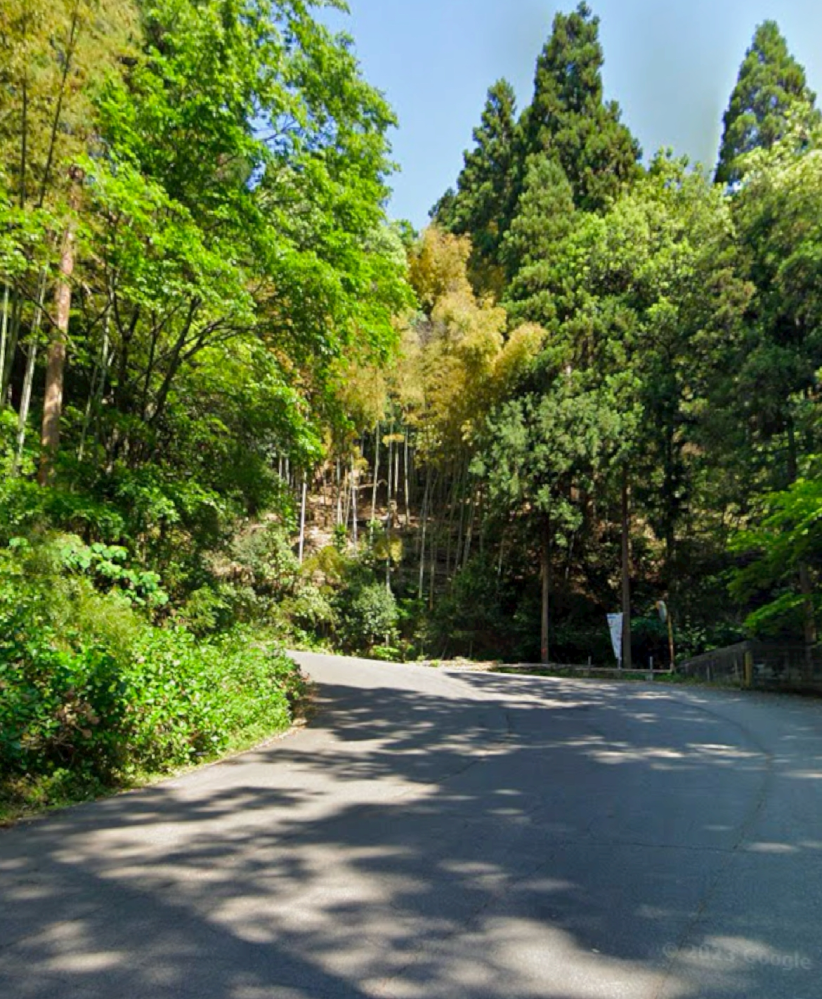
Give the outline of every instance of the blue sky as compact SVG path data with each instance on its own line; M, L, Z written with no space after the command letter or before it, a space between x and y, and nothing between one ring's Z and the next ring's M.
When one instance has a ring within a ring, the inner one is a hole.
M535 63L557 10L571 11L578 0L560 4L549 0L349 0L350 16L332 16L329 22L353 35L366 79L385 93L401 121L392 137L393 155L402 170L392 178L391 214L422 228L431 207L447 187L454 184L481 113L488 87L503 75L516 87L520 109L530 101ZM601 19L606 97L620 101L625 119L648 155L664 146L713 166L718 146L722 116L743 57L758 23L769 18L777 20L793 54L806 68L811 88L822 93L822 4L817 0L588 0Z

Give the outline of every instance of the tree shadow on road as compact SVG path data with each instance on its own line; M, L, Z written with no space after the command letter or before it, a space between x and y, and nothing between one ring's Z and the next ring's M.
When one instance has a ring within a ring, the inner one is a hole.
M187 777L0 834L0 994L16 999L192 996L220 999L277 999L366 996L585 999L601 996L682 997L810 995L808 969L786 963L815 960L810 937L796 933L808 920L804 893L771 913L756 894L797 873L787 838L768 855L747 853L772 776L772 762L751 733L689 697L653 689L489 676L441 677L438 692L385 682L364 688L343 682L323 686L321 709L308 732ZM751 894L738 902L730 895L739 869L757 862ZM720 926L698 917L709 903L722 917ZM774 991L775 975L783 985L790 971L792 992Z

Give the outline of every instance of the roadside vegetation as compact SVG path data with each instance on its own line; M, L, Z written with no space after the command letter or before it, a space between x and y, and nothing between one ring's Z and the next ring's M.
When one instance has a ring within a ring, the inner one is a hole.
M758 27L727 109L719 163L713 176L666 151L645 156L603 88L598 20L586 4L557 18L537 62L533 98L521 112L506 81L493 84L456 186L440 198L424 233L386 217L393 111L361 74L351 41L324 28L321 3L267 0L7 0L0 13L0 811L74 800L218 756L288 727L305 693L305 681L281 650L299 645L397 660L472 657L524 662L612 663L605 612L626 611L625 666L670 663L669 634L656 609L665 600L681 658L755 634L816 645L822 564L820 372L822 365L822 125L814 96L774 22Z

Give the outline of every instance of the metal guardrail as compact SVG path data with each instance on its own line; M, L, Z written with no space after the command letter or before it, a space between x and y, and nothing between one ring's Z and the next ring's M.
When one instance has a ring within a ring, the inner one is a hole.
M497 670L531 672L542 672L577 675L581 678L592 677L611 677L615 678L636 677L643 677L652 680L656 677L671 675L672 671L642 668L625 669L617 667L599 667L575 664L559 664L519 663L517 664L501 664L493 668Z

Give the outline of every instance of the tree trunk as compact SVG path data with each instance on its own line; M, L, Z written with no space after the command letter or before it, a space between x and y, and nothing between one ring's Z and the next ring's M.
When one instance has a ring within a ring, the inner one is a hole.
M353 542L356 549L358 545L358 507L357 503L358 485L357 476L356 459L352 457L351 472L351 490L352 512L352 524Z
M430 535L431 535L430 552L428 608L433 612L435 601L436 565L438 554L438 533L436 521L435 519L432 524Z
M627 469L624 469L622 477L621 516L622 579L622 601L623 623L622 648L622 665L627 671L632 668L631 604L630 569L630 503L629 486Z
M387 504L386 508L390 517L391 502L393 494L392 489L393 459L393 422L389 428L388 443L387 478Z
M302 478L301 501L300 521L299 542L299 564L302 565L304 560L305 526L306 522L307 481L306 475L304 472Z
M14 360L16 353L22 316L22 302L20 294L15 290L11 304L11 314L6 345L5 362L0 374L0 406L11 405L11 383L13 371Z
M6 282L4 289L2 312L2 317L0 323L0 409L5 406L5 393L1 390L5 385L6 355L8 331L9 327L8 319L9 311L9 286Z
M467 567L470 557L474 530L476 509L476 500L473 488L469 493L468 499L469 507L469 514L462 562L463 568Z
M342 491L340 465L339 457L335 461L335 476L336 498L336 513L335 526L339 526L342 522Z
M407 530L410 526L410 497L409 474L409 450L408 431L406 428L404 442L404 489L405 511L405 524Z
M22 460L34 377L36 360L39 343L39 338L46 287L46 275L44 270L40 280L35 314L32 324L18 419L17 445L12 470L13 476L18 473Z
M426 481L423 499L421 515L420 543L419 554L420 563L419 566L419 599L424 599L425 555L426 536L428 516L429 498L431 487L431 472L430 465L426 471Z
M30 404L38 344L35 338L29 344L25 374L18 418L18 428L15 457L13 463L12 474L17 475L21 464L25 443L26 429Z
M379 475L380 451L380 439L381 423L377 422L375 433L375 456L373 477L371 510L371 521L370 536L373 537L373 524L376 520L376 508L378 487Z
M550 570L551 552L551 536L550 517L545 514L543 529L542 558L541 574L542 582L541 644L541 662L546 665L550 662L549 627L550 623L550 594L551 574Z
M59 447L60 423L62 412L66 354L72 296L71 280L75 263L75 218L70 217L64 232L58 280L55 291L55 317L48 352L41 439L41 459L38 479L41 486L47 485L53 478L55 462ZM78 167L71 170L72 188L70 207L73 213L79 208L80 190L83 174Z

